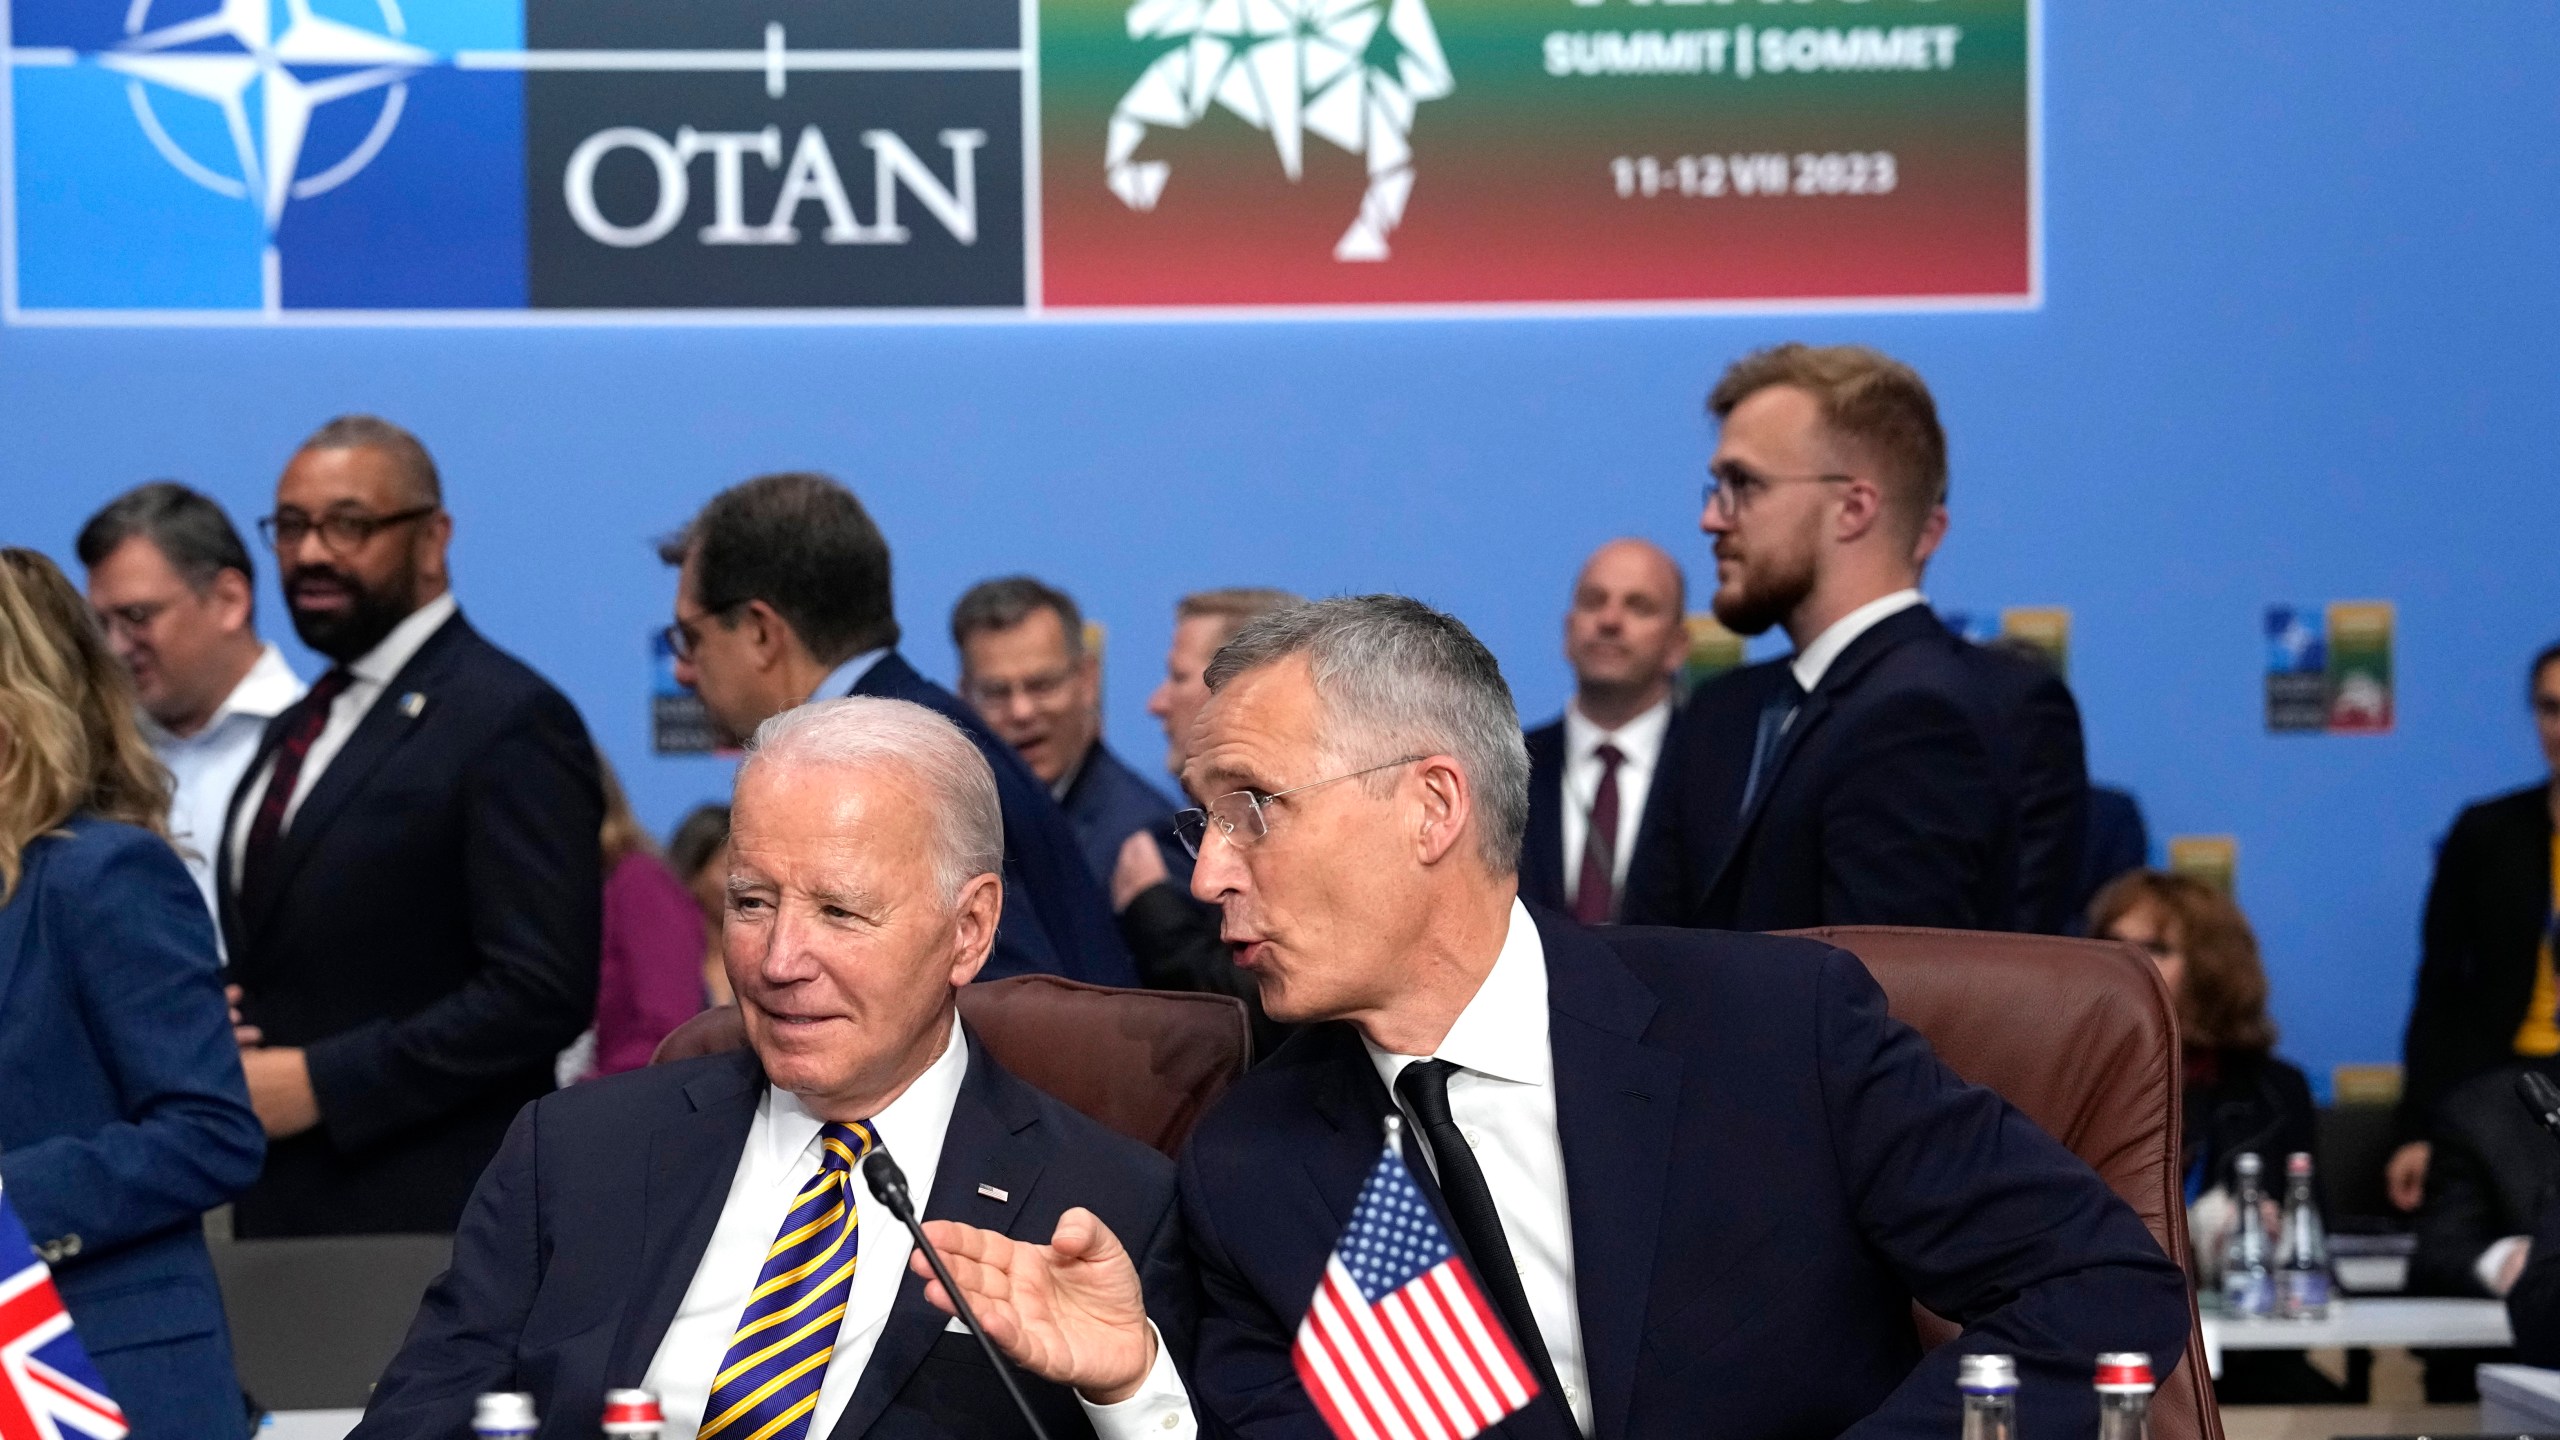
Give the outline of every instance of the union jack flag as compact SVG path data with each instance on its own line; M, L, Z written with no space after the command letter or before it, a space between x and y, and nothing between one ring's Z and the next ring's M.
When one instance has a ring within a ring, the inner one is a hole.
M123 1440L129 1431L122 1411L104 1391L104 1381L80 1344L46 1267L4 1195L0 1195L0 1440Z
M1526 1405L1540 1388L1398 1154L1396 1118L1390 1117L1386 1149L1365 1182L1292 1347L1295 1370L1338 1440L1465 1440Z

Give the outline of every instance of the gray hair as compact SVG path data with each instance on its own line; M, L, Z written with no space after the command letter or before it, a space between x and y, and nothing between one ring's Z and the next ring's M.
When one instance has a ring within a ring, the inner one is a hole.
M1408 597L1380 594L1332 598L1278 610L1246 623L1218 652L1204 678L1213 693L1246 672L1302 654L1308 659L1316 692L1325 709L1321 742L1341 765L1370 765L1404 754L1447 754L1456 760L1475 792L1480 856L1499 874L1516 873L1528 805L1528 758L1512 695L1491 652L1456 618Z
M1003 870L1004 830L994 775L974 742L954 723L932 710L910 702L876 697L848 697L807 703L764 720L749 743L739 776L756 766L780 764L863 765L886 763L902 766L928 789L927 809L933 820L936 878L945 903L953 902L970 878Z

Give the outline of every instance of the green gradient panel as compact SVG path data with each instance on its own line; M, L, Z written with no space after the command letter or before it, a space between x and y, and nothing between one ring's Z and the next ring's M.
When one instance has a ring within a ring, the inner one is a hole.
M2019 302L2032 294L2029 0L1818 0L1685 5L1575 4L1570 0L1440 0L1430 11L1455 84L1450 95L1418 104L1410 130L1413 189L1382 261L1339 262L1333 248L1360 209L1367 178L1363 158L1309 132L1302 179L1287 180L1270 135L1216 104L1187 129L1151 128L1136 157L1171 167L1161 198L1144 213L1123 204L1107 184L1104 140L1115 105L1170 41L1128 39L1125 4L1048 0L1042 16L1044 283L1050 305L1638 302L1877 299ZM1767 31L1956 26L1962 34L1948 69L1738 75L1730 50L1748 24L1756 55ZM1721 30L1729 45L1723 74L1551 76L1545 67L1550 34ZM1890 156L1894 183L1886 193L1794 193L1800 157ZM1786 194L1710 194L1713 170L1750 156L1782 156Z

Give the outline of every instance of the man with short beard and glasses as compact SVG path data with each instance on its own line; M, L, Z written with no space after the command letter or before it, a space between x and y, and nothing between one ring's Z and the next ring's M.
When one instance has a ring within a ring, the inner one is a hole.
M240 1236L449 1231L517 1109L552 1089L553 1061L593 1015L600 940L602 795L591 742L571 702L532 670L487 642L458 612L446 565L452 527L432 458L409 431L368 415L334 419L302 444L279 479L274 512L262 520L297 634L333 663L303 700L275 718L230 805L221 853L221 901L244 1072L270 1142L265 1175L235 1206Z
M2067 925L2085 833L2087 786L2078 711L2057 675L2024 659L1969 644L1936 619L1918 585L1948 526L1946 441L1927 387L1909 367L1865 347L1784 345L1744 357L1715 386L1708 407L1721 426L1700 528L1714 540L1717 619L1745 636L1782 626L1795 648L1788 658L1743 668L1700 688L1683 714L1653 803L1659 814L1629 878L1623 920L1754 931L1860 923L2056 932Z

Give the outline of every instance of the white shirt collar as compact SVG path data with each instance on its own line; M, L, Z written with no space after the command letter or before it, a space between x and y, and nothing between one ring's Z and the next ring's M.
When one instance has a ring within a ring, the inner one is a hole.
M1846 648L1875 625L1908 608L1927 603L1925 595L1917 588L1903 588L1858 607L1834 622L1800 650L1789 664L1798 684L1809 695Z
M827 675L808 699L812 701L836 699L846 697L875 664L889 653L888 647L880 647L857 654L841 664Z
M145 712L136 711L149 742L160 748L203 741L219 732L233 716L245 716L262 723L290 707L306 689L284 660L279 648L271 642L263 645L257 658L200 729L185 737L174 736Z
M377 645L346 667L355 678L379 686L387 686L444 623L458 613L458 601L449 589L399 622Z
M1524 904L1514 898L1505 939L1492 968L1431 1057L1410 1056L1384 1050L1363 1036L1363 1043L1383 1083L1393 1092L1394 1082L1405 1066L1421 1058L1439 1058L1469 1071L1520 1084L1550 1086L1554 1068L1549 1035L1548 978L1540 935Z
M946 1133L968 1066L968 1049L955 1011L943 1051L887 1106L868 1119L880 1144L897 1157L920 1201L928 1197ZM764 1136L778 1174L815 1141L824 1122L811 1112L799 1096L770 1085L764 1102L768 1120Z
M1673 710L1668 695L1612 732L1603 729L1583 715L1576 704L1569 701L1565 710L1566 759L1569 767L1579 766L1604 742L1613 743L1627 757L1648 765L1658 753Z

